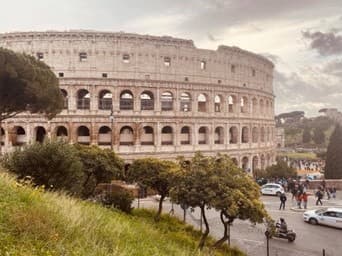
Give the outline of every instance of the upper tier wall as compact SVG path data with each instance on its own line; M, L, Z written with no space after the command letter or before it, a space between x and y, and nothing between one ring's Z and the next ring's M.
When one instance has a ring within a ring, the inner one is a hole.
M35 56L39 53L42 58L57 74L63 73L64 77L79 78L95 78L105 76L110 78L133 79L144 79L200 83L222 84L222 86L238 86L262 90L269 93L273 93L273 63L263 57L235 47L219 46L216 51L196 48L191 40L187 40L168 37L161 37L122 33L113 33L77 31L73 32L24 32L0 34L0 46ZM83 58L79 55L83 53Z

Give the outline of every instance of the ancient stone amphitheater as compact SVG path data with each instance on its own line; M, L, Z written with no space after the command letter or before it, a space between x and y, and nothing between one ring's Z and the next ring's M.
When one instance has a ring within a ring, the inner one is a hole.
M190 157L198 150L210 156L219 152L229 154L238 165L248 171L268 166L275 161L275 134L273 80L273 64L263 57L235 47L219 46L217 50L197 49L192 41L165 36L160 37L154 36L123 33L111 33L88 31L75 31L61 32L52 31L48 32L25 32L0 34L0 46L32 55L48 64L59 78L61 90L64 96L64 110L54 119L48 120L38 115L22 114L3 123L3 150L8 151L34 141L42 141L46 137L55 137L67 139L72 143L93 144L106 148L111 148L128 161L140 157L151 156L167 159L172 159L179 155Z

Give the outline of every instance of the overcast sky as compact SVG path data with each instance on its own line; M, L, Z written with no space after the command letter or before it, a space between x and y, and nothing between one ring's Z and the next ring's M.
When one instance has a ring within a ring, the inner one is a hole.
M222 44L239 47L268 57L275 63L274 90L276 97L276 114L297 110L304 110L307 116L316 116L321 108L333 107L342 110L342 0L122 0L20 0L0 0L1 11L0 26L0 32L50 30L91 29L106 31L121 31L144 34L161 35L167 35L189 39L193 39L198 48L216 49L218 45Z

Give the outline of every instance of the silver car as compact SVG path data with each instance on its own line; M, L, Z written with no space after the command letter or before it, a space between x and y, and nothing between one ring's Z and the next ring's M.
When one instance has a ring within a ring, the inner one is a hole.
M342 228L342 208L322 208L320 209L319 209L307 211L303 214L304 221L315 225L320 224L334 227L338 228Z

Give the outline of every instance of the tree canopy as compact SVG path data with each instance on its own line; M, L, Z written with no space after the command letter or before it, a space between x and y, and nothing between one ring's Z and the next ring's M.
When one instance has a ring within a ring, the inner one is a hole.
M219 155L215 157L206 157L199 153L196 154L189 163L181 159L182 173L179 180L171 191L172 200L180 204L184 204L192 208L196 207L200 208L205 227L205 231L202 235L198 248L203 248L210 229L206 216L205 208L214 208L220 212L221 220L224 227L224 235L214 246L218 246L228 239L227 231L230 224L237 218L244 220L248 219L252 222L262 222L267 215L262 203L259 200L260 193L258 185L248 176L248 174L234 164L228 156L223 155Z
M334 131L331 136L327 151L326 160L325 172L324 174L326 179L341 179L342 177L342 156L341 158L342 152L342 130L341 126L337 124Z
M10 50L0 48L0 122L5 119L12 117L21 112L28 111L32 113L43 113L49 118L53 118L63 108L63 98L58 86L58 80L52 71L44 62L37 60L33 57L28 55L16 53Z
M140 185L150 188L158 192L160 196L158 212L154 220L158 221L162 212L162 206L164 198L169 195L170 190L173 185L179 169L177 164L173 162L165 160L160 160L156 158L145 158L143 159L139 159L134 161L130 167L128 171L127 179L130 181L136 182Z
M96 187L99 183L104 183L109 182L114 179L123 179L123 171L124 161L115 154L116 153L109 149L101 149L96 146L84 146L76 144L77 154L81 161L83 166L83 171L84 175L82 197L88 197L93 194Z
M278 177L279 178L283 178L296 177L297 175L296 171L293 167L289 167L287 163L283 160L279 159L277 159L277 163L274 165L270 166L266 168L266 177L270 178L274 178Z

